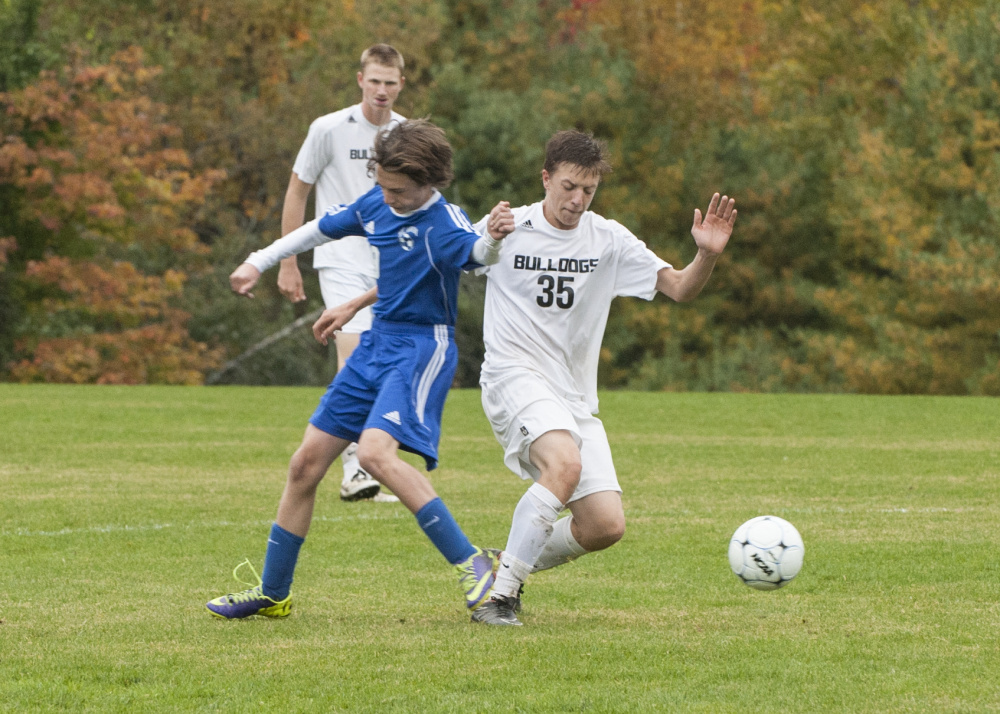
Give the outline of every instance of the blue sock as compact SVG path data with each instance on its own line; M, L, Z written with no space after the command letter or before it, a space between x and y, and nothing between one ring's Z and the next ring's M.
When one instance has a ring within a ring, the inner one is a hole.
M472 556L476 551L440 498L435 498L419 510L416 515L419 526L447 560L452 564L458 564Z
M284 600L289 594L300 548L304 541L303 538L289 532L274 523L271 529L266 553L262 578L263 583L262 590L264 594L275 600Z

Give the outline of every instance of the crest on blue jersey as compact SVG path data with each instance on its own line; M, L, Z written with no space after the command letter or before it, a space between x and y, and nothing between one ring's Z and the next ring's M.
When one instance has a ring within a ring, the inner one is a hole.
M404 251L408 251L412 250L416 236L418 235L418 229L413 226L407 226L399 230L397 236L400 244Z

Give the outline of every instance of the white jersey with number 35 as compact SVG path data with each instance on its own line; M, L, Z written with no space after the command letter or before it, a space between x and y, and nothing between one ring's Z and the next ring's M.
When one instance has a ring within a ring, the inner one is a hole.
M653 299L658 271L669 266L622 225L587 210L574 230L558 230L545 219L541 202L513 210L516 230L504 239L499 263L482 270L488 275L484 319L485 358L480 381L493 384L519 371L530 370L544 377L557 392L569 398L585 399L592 413L598 412L597 373L601 344L612 300L619 295ZM485 233L486 216L475 227Z

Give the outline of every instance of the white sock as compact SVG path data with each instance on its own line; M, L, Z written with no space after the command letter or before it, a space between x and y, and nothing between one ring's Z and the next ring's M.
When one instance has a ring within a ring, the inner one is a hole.
M494 588L496 594L509 597L516 596L521 585L526 579L536 560L543 551L552 534L554 525L563 506L559 499L541 484L534 483L522 497L515 508L508 542L501 559Z
M516 597L521 586L531 572L531 566L517 558L504 551L500 557L501 564L497 571L492 593L506 597Z
M536 572L552 568L569 562L587 553L585 549L573 537L571 529L572 515L557 521L554 526L552 534L542 552L538 557L531 572Z
M356 443L351 443L341 454L343 469L343 483L349 482L361 467L357 456L357 451L358 447Z

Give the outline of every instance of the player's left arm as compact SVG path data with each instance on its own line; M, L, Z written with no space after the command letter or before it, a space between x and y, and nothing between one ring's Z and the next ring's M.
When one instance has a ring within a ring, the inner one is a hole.
M680 270L670 267L659 269L657 276L656 289L676 301L683 302L692 300L699 294L708 280L719 257L729 241L737 215L734 199L714 193L704 217L696 207L694 214L694 221L691 231L698 249L695 259L687 266Z

